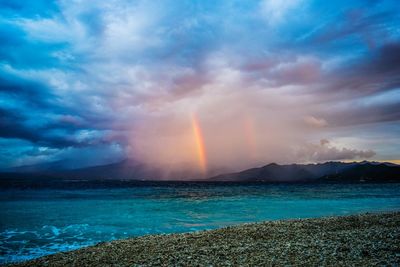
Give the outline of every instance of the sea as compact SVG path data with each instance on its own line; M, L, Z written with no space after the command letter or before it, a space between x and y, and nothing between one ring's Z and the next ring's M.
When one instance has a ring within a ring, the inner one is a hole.
M380 184L361 183L353 184L266 184L222 183L168 182L136 182L122 181L109 183L81 182L72 181L61 184L51 185L0 186L0 264L27 260L54 253L76 249L101 242L153 234L162 234L188 232L213 229L238 224L274 220L344 215L371 212L400 211L400 183Z

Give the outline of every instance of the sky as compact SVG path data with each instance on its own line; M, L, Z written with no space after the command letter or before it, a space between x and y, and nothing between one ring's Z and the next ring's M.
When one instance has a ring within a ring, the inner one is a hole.
M400 162L400 6L398 1L317 1L295 0L213 1L179 0L142 1L120 0L99 1L0 0L0 168L60 161L71 167L82 167L117 162L126 158L167 169L191 168L206 173L214 169L238 170L270 163L306 163L310 162L368 160Z

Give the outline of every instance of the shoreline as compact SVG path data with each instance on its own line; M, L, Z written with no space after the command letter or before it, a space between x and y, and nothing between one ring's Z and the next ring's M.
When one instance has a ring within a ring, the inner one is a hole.
M102 242L96 245L67 252L58 253L23 262L9 264L4 266L159 266L206 266L215 265L219 266L302 265L360 265L364 266L377 265L400 265L400 212L386 212L384 213L366 213L357 215L303 219L295 219L242 224L218 229L178 234L172 234L150 235L108 242Z

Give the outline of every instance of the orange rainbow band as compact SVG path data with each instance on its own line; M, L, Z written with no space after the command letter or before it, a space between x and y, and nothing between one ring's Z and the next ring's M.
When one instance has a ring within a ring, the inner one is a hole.
M206 152L203 135L201 129L201 128L196 115L194 113L192 116L192 127L196 146L196 150L199 163L199 166L203 173L204 174L206 174L207 170L207 165Z

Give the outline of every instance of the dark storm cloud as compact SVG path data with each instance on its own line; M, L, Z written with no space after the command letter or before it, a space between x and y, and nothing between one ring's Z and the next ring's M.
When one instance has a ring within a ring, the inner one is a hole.
M28 127L23 126L23 120L22 116L14 112L8 111L10 110L0 109L0 129L1 127L0 135L1 137L10 138L17 138L29 140L34 141L38 141L38 136Z
M4 97L15 100L28 106L32 108L52 108L51 99L54 99L54 96L44 85L34 81L13 77L4 73L0 73L0 92Z
M348 10L337 19L332 23L330 23L318 31L312 39L318 45L325 43L330 43L334 45L343 41L348 41L347 38L359 38L369 45L374 46L374 37L382 37L383 33L381 29L385 30L387 22L392 20L398 16L398 14L392 11L388 11L370 14L368 13L369 9L365 7L363 8Z
M325 77L330 83L326 83L325 93L330 94L340 94L343 99L356 98L360 96L367 95L376 94L380 92L385 92L391 90L398 89L400 85L400 41L394 41L396 42L385 43L383 46L373 50L366 58L362 58L354 62L350 62L348 66L342 67L336 69ZM342 94L343 91L347 94Z
M96 114L86 113L85 107L79 109L75 106L71 106L64 103L62 97L58 96L52 92L50 88L44 83L24 78L20 78L9 74L1 73L0 80L0 93L3 99L8 99L0 104L0 111L1 115L0 124L0 137L26 140L39 145L55 148L72 147L82 147L109 143L116 140L112 140L107 136L103 136L102 131L108 129L103 125L106 119L96 117ZM80 133L89 131L84 138L80 137ZM80 98L75 98L77 103Z
M70 131L62 131L66 128L51 128L47 126L44 127L33 123L19 113L10 110L0 109L0 128L2 129L0 132L0 137L26 140L39 145L55 148L60 148L74 146L80 147L81 146L86 146L94 144L100 141L92 140L77 140L72 136ZM58 132L57 130L62 130Z
M381 48L370 64L367 68L371 70L372 72L377 71L384 72L382 73L400 74L400 41L396 42L391 42L384 45Z
M398 102L387 104L368 105L354 106L350 106L342 110L337 110L330 113L324 116L329 123L330 126L345 126L358 125L372 123L393 122L400 121L400 101L396 101Z

